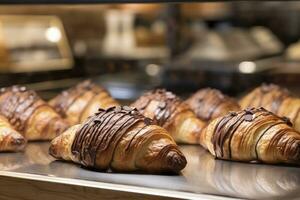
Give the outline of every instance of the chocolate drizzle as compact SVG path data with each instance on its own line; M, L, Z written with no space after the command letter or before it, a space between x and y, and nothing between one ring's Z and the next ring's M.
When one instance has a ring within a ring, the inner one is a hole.
M143 114L152 101L157 101L159 102L154 112L154 117L153 119L156 124L166 127L168 124L177 114L186 110L190 110L187 105L183 101L182 103L181 99L171 92L167 91L164 89L158 89L149 92L140 97L140 98L130 106L135 107Z
M14 86L6 88L2 88L0 92L1 97L0 106L0 110L1 114L7 118L8 120L18 131L23 132L26 128L28 119L29 119L36 109L42 106L46 106L46 103L40 99L38 95L33 91L29 90L25 87L21 86Z
M215 126L214 132L211 141L213 145L215 154L217 158L222 158L226 157L231 158L231 142L232 138L237 130L243 125L247 126L246 123L256 123L265 118L260 118L260 116L264 116L264 117L269 115L273 116L274 123L269 125L269 127L265 129L265 131L261 134L256 142L255 146L256 156L258 160L257 146L262 137L273 127L280 124L286 124L291 127L292 125L288 118L281 118L261 107L262 108L250 108L237 112L232 112L220 119ZM228 148L228 155L224 155L224 150ZM228 146L225 147L225 142L228 141Z
M130 146L132 141L139 132L148 125L152 124L152 120L141 115L135 108L131 108L127 106L119 107L112 107L106 110L101 109L93 116L86 120L86 121L77 132L72 146L71 148L72 152L84 166L89 167L95 167L96 163L96 156L104 151L112 145L116 145L126 132L132 127L139 122L144 122L144 126L132 137L128 145ZM110 166L106 166L107 168Z
M214 134L212 138L212 142L214 146L214 150L216 155L216 157L223 157L223 147L225 140L226 134L228 134L224 131L221 130L225 129L224 126L231 120L236 116L229 114L231 115L229 115L225 117L221 120L219 122L215 127Z
M94 95L101 93L101 92L105 92L107 91L103 88L93 83L89 80L87 80L82 82L77 85L76 86L64 91L59 95L55 98L54 104L53 106L55 109L61 116L66 117L66 113L71 106L72 106L74 102L88 91L91 91L96 94Z
M229 111L240 110L239 106L235 100L223 94L218 90L209 88L205 88L200 90L193 95L186 101L199 118L206 121L210 121L213 117L219 117L214 115L219 108L221 110L220 114L226 113Z

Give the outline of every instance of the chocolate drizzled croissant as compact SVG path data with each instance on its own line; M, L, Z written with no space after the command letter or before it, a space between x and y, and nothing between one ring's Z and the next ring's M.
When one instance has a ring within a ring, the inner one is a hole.
M213 120L204 131L200 142L205 147L216 157L222 159L248 162L253 161L268 163L289 163L300 164L300 133L294 130L290 121L286 118L281 118L263 108L252 108L237 112L232 112L225 116Z
M158 89L146 93L137 100L130 106L136 107L142 114L154 120L154 122L160 126L164 127L172 136L176 142L183 143L197 144L201 132L205 125L205 123L197 118L195 114L189 107L185 102L181 101L181 99L171 92L167 91L163 89Z
M263 85L255 89L243 98L239 102L242 108L253 107L263 107L272 112L280 116L285 116L289 118L292 122L294 124L294 128L298 131L300 131L300 99L292 96L288 90L273 84L263 84Z
M290 97L291 96L288 90L273 84L262 84L261 86L256 88L243 98L240 100L240 104L242 108L255 107L263 107L270 111L277 114L281 105L285 99Z
M56 112L33 91L29 90L25 87L21 86L11 86L13 87L3 88L0 91L0 112L4 117L8 119L9 123L26 138L29 140L47 140L53 138L65 130L69 126L67 122L62 119Z
M13 128L9 123L6 118L0 115L0 152L6 151L10 151L15 152L24 150L24 148L26 144L26 139L19 133L15 130Z
M82 124L73 126L64 133L53 140L50 147L49 152L51 155L58 159L70 160L86 167L102 170L112 169L114 171L140 171L152 173L171 172L177 173L186 166L186 160L171 137L169 135L166 130L158 126L152 124L152 120L143 116L135 109L125 106L123 107L112 107L106 110L100 108L98 113L88 119Z
M232 98L221 93L219 90L215 89L208 88L204 88L204 89L199 90L186 100L186 102L199 118L205 121L209 121L218 117L226 114L230 111L236 111L240 110L240 107L238 103Z
M86 80L69 89L64 91L53 99L48 102L60 115L68 120L72 125L77 124L83 122L87 118L97 112L98 108L106 108L119 105L110 95L105 89L93 83L89 80Z

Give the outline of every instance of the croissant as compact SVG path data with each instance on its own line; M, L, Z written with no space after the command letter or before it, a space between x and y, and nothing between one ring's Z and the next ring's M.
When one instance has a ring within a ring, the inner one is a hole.
M242 108L253 107L263 107L272 112L280 116L284 116L289 118L294 125L294 128L298 131L300 131L300 99L293 97L287 89L278 86L273 84L266 85L268 84L263 84L263 85L255 89L243 98L239 102Z
M88 119L82 124L75 125L70 128L52 141L49 150L50 155L58 159L72 161L80 164L88 168L93 168L99 170L109 170L126 172L139 171L153 173L159 173L170 172L177 173L184 168L186 164L186 160L184 156L179 150L176 144L166 130L158 126L152 124L152 120L143 116L135 109L125 106L123 107L112 107L105 110L99 108L99 112Z
M205 125L205 122L201 121L189 107L186 103L182 101L175 95L171 92L167 91L163 89L156 89L158 90L151 91L145 94L135 101L131 106L136 108L144 115L154 120L157 125L161 126L167 130L175 140L176 142L180 143L197 144L201 133Z
M0 115L0 150L1 152L6 151L14 151L12 152L20 151L24 150L25 144L26 146L26 139L19 133L15 130L13 128L8 122L6 118Z
M236 112L232 112L225 116L217 118L210 123L203 132L200 142L203 146L209 150L211 154L220 159L249 162L280 163L285 163L300 164L300 133L294 130L290 121L286 118L281 118L263 108L252 108Z
M13 87L3 88L0 91L0 113L6 118L13 128L20 132L26 139L31 140L47 140L52 139L56 136L63 132L70 125L60 117L58 113L55 112L51 106L50 106L44 101L33 91L21 86L11 86Z
M204 121L209 121L218 117L222 116L226 114L230 111L236 111L240 110L240 107L238 103L232 98L223 94L218 90L209 88L207 88L199 90L186 100L186 102L195 113L197 117Z
M98 108L106 108L119 105L110 95L105 89L93 83L89 80L86 80L67 90L63 92L49 101L49 103L61 116L65 118L73 125L84 122L83 121L87 118L97 112Z

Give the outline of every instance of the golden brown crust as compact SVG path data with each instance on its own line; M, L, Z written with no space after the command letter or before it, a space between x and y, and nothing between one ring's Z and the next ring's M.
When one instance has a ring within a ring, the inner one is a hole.
M291 96L288 90L284 88L279 87L278 85L272 84L262 84L261 86L256 88L243 98L239 102L243 110L249 107L263 107L268 110L274 113L278 113L278 111L285 100Z
M5 152L7 151L12 152L23 151L25 147L26 143L26 139L19 133L13 129L13 128L8 122L6 118L0 115L0 152Z
M56 112L33 91L29 90L25 87L21 86L14 86L6 88L2 88L0 92L0 111L3 116L8 119L9 123L17 130L29 140L46 140L51 139L63 132L69 126Z
M209 121L218 117L222 116L226 114L230 111L236 111L240 110L240 107L238 103L232 98L223 94L218 90L209 88L205 88L200 90L199 90L186 100L186 102L199 118L205 121Z
M253 107L263 107L268 110L280 116L284 116L289 118L294 125L294 128L298 131L300 131L300 99L292 96L288 90L273 84L263 84L263 85L255 89L243 98L239 102L242 108Z
M152 120L143 116L135 109L125 106L123 107L112 107L106 110L100 109L98 113L88 119L82 125L78 125L67 130L64 134L53 140L49 151L51 155L59 159L71 160L87 167L102 170L106 170L111 169L115 171L140 171L153 173L172 172L177 173L187 165L185 158L175 143L165 130L158 126L152 125Z
M286 98L281 105L278 110L276 114L280 116L285 116L289 118L293 124L295 129L298 131L300 131L300 100L299 98L295 98L291 97L292 98Z
M206 124L204 122L198 119L194 113L185 102L182 102L181 99L171 92L167 91L163 89L158 89L149 92L145 94L135 101L131 106L136 108L144 115L149 118L153 119L156 124L165 128L172 136L176 142L183 143L189 143L196 144L198 140L202 130Z
M105 89L93 83L89 80L86 80L69 89L64 91L51 100L50 99L49 103L60 115L68 120L72 125L83 122L86 118L92 115L97 112L98 108L107 108L113 106L119 105L109 94Z
M292 125L288 118L281 118L268 111L263 108L252 108L237 112L232 112L225 116L216 119L211 122L203 133L201 144L209 150L215 157L223 159L249 162L254 161L268 163L289 163L300 164L300 134L292 128Z

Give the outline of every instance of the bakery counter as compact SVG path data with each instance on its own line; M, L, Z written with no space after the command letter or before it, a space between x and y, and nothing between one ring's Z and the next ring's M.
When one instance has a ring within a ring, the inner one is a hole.
M155 175L137 174L107 173L91 171L74 164L60 161L55 161L52 157L48 155L48 149L49 143L45 142L29 143L24 153L6 153L0 154L0 184L1 186L0 199L41 199L45 200L50 199L98 199L102 198L109 199L213 199L242 199L246 198L257 199L292 199L300 197L300 168L289 166L280 166L257 164L248 164L228 161L216 160L207 152L199 146L194 145L186 146L181 146L181 149L186 156L188 161L187 167L183 170L181 175Z

